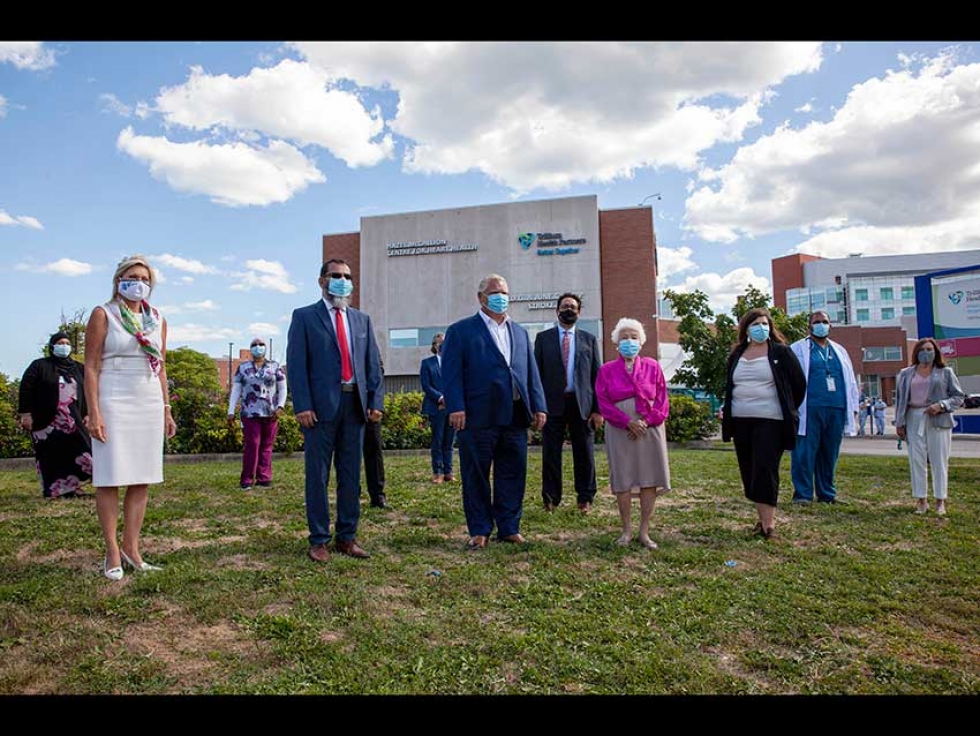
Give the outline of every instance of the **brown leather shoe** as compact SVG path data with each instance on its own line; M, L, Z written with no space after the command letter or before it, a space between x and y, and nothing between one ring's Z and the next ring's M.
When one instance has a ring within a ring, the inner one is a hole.
M578 502L578 510L583 514L587 514L590 512L592 504L589 502Z
M517 533L501 538L501 541L510 543L519 544L524 544L528 541L519 533Z
M444 476L440 474L435 474L432 478L432 483L435 484L442 484L444 480Z
M329 561L331 557L330 551L324 543L310 546L308 553L308 557L313 561L319 563L325 563Z
M444 481L447 482L454 482L456 481L456 477L454 475L450 474L446 474L444 477Z
M466 549L470 551L484 549L488 546L488 537L481 535L475 535L467 542Z
M342 541L338 540L335 544L336 551L342 554L356 558L367 558L371 555L359 546L355 540Z

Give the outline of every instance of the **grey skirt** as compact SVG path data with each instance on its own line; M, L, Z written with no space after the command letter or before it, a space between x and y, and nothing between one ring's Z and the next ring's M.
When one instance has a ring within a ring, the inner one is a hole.
M612 493L632 492L637 495L642 488L657 488L659 496L670 490L670 475L667 448L665 424L649 427L644 435L636 440L630 439L628 431L613 426L607 422L605 426L605 444L608 460ZM631 397L616 403L616 407L633 419L638 418L635 408L635 399Z

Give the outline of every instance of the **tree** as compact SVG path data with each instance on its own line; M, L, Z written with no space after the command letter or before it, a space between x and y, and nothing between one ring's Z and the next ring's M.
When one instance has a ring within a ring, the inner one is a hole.
M725 370L728 357L736 340L736 324L730 315L724 314L716 316L709 306L707 295L699 290L688 293L679 293L668 289L663 296L670 300L674 314L680 317L679 332L679 344L689 357L674 375L673 382L692 388L702 389L720 398L724 395L726 380Z
M51 332L63 332L68 335L72 348L71 357L84 363L85 345L85 333L87 324L85 308L76 310L70 317L62 310L58 328ZM50 334L43 337L42 355L48 356L47 344L50 338Z
M750 284L744 294L738 296L731 311L734 317L726 313L715 315L709 304L707 295L699 290L682 294L671 290L664 291L664 297L670 300L675 315L681 319L678 329L680 335L679 344L689 357L675 374L673 381L691 388L702 389L722 399L727 379L725 372L728 357L737 340L737 323L750 310L756 308L768 308L776 327L790 344L804 337L809 333L809 320L806 314L789 316L780 308L770 306L770 296Z
M241 448L240 432L237 426L229 427L226 421L227 397L221 387L216 365L211 357L187 347L167 351L166 366L172 413L178 429L175 437L168 442L168 451L179 453L234 452Z
M30 457L33 453L31 441L28 435L19 428L15 418L19 400L19 380L11 380L4 374L0 372L0 457Z

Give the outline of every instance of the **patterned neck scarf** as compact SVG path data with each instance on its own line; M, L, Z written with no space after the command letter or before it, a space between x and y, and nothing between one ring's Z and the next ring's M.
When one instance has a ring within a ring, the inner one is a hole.
M140 319L128 307L124 301L119 299L118 303L122 324L127 331L134 336L144 352L154 375L158 375L163 361L162 355L146 336L156 330L160 324L159 312L148 304L145 300L141 302Z

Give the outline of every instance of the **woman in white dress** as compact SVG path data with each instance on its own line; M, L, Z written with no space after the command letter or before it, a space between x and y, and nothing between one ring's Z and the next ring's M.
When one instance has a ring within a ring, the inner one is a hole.
M106 546L103 574L112 581L123 578L122 562L140 571L161 569L144 561L139 551L139 539L148 499L148 485L163 482L163 437L174 437L176 426L171 414L165 364L167 326L165 320L146 302L156 282L153 272L143 255L135 255L120 261L113 278L113 297L109 302L93 309L86 331L85 388L89 410L87 425L93 441L92 483L96 490L96 507ZM118 489L126 486L122 546L117 543Z

